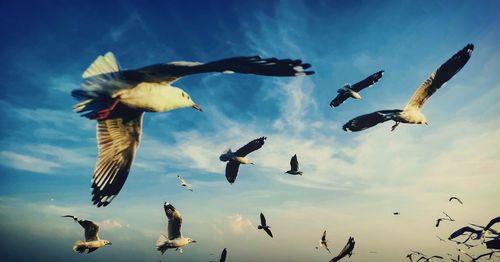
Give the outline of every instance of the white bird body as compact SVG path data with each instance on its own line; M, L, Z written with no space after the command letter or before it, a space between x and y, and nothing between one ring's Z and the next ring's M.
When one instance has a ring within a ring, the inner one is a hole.
M411 108L407 109L405 108L402 112L398 113L396 117L394 118L399 122L411 124L427 124L427 120L426 118L420 110L416 108Z
M253 164L253 161L246 157L238 156L229 148L220 155L219 159L224 162L226 162L230 160L233 160L240 163L241 164Z
M109 245L109 241L105 240L84 241L83 241L80 240L76 241L73 247L73 250L76 251L86 249L96 249L104 246Z
M181 186L185 187L186 188L191 191L193 191L192 186L188 184L185 180L178 175L177 177L179 180L181 184Z
M178 108L191 107L196 104L191 99L182 89L172 86L167 83L153 83L143 82L132 88L128 89L122 89L113 94L113 98L120 98L120 102L131 108L138 110L149 112L163 112L173 110Z
M349 95L351 97L358 100L362 99L361 95L357 92L353 90L349 84L346 84L342 89L346 91Z

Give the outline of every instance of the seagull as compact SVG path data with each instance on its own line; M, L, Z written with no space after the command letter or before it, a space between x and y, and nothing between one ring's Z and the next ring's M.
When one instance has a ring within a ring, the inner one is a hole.
M185 180L178 175L177 176L177 177L179 180L181 184L181 186L185 187L186 188L190 191L192 192L193 191L192 186L188 184Z
M470 233L469 237L464 241L460 243L464 243L466 242L474 235L476 236L471 239L475 239L476 240L481 238L483 234L481 230L477 230L468 226L466 226L459 229L454 232L449 236L448 240L451 240L462 235L466 233Z
M350 237L349 237L348 241L344 247L339 253L339 254L330 260L329 262L335 262L341 260L343 257L348 256L350 257L352 255L355 244L354 238Z
M101 247L108 245L112 245L112 243L107 240L101 240L98 235L99 229L99 225L98 225L92 221L78 219L77 217L70 215L65 215L61 217L68 217L74 219L74 221L79 223L84 229L85 241L77 240L73 246L73 250L82 254L85 253L90 253L96 250Z
M181 229L182 222L182 218L180 212L175 209L170 203L164 202L164 209L167 217L169 221L168 224L168 236L161 234L156 243L156 247L159 252L163 255L166 250L174 248L182 253L183 253L182 247L183 247L191 243L196 243L196 241L190 238L182 236Z
M214 72L252 74L268 76L299 76L312 75L314 71L304 71L311 66L299 60L269 58L265 59L258 56L246 57L234 57L207 63L191 62L182 61L151 65L131 70L121 70L113 53L109 52L103 56L99 56L83 74L83 83L81 88L72 91L72 96L79 101L74 107L74 111L92 120L97 120L97 137L99 154L92 180L92 202L99 207L108 205L120 191L124 184L131 168L141 137L142 121L144 112L163 112L181 108L191 107L197 110L202 111L200 106L193 102L188 93L179 88L170 85L182 77L194 74Z
M462 200L457 197L453 197L455 196L449 198L449 202L453 201L451 200L456 200L461 204L463 204L463 202L461 201Z
M362 98L359 93L362 90L366 88L371 86L376 83L383 77L384 71L380 71L373 74L361 81L353 85L345 84L342 88L337 90L338 95L330 102L330 107L336 107L343 103L350 97L358 100Z
M290 170L286 171L285 173L292 175L302 175L303 173L303 172L298 170L299 166L298 159L297 161L297 156L296 154L291 158L290 162L290 166L291 166Z
M261 226L260 224L258 227L258 229L263 229L272 239L273 237L273 235L270 229L270 225L269 227L266 223L266 219L264 215L262 214L264 213L260 213Z
M445 214L446 218L438 218L436 223L436 227L439 227L440 222L444 220L451 221L456 221L449 216L449 215L444 212L442 213Z
M461 68L465 65L471 56L474 46L470 43L454 55L434 72L430 76L416 91L403 110L398 109L377 111L372 113L359 116L346 123L343 127L344 131L354 132L366 129L389 120L393 120L397 123L392 126L392 132L400 123L419 124L427 124L427 120L420 110L428 98L433 94L455 75L459 72Z
M471 262L475 262L479 260L480 258L488 256L489 258L487 259L491 259L492 256L496 253L498 253L498 251L493 251L486 253L480 255L476 257L473 257L466 252L466 251L460 249L456 249L460 252L468 256L471 260Z
M400 212L394 212L393 215L400 215Z
M423 259L424 261L428 262L432 261L433 258L442 259L444 259L444 257L436 255L435 255L431 257L429 257L423 256L418 259L417 262Z
M325 230L322 236L322 237L319 242L320 243L319 247L323 247L324 248L332 255L332 254L327 245L328 240L326 240L326 230ZM315 248L318 249L318 247Z
M264 144L267 137L261 137L256 139L255 139L250 142L244 146L240 148L235 152L232 152L230 148L228 149L220 155L219 159L224 162L228 162L226 166L225 174L228 182L232 185L235 181L238 173L239 165L242 164L254 164L250 159L245 156L261 148Z

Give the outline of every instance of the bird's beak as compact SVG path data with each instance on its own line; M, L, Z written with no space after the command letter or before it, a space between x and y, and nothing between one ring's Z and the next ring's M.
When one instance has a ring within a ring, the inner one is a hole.
M425 124L426 125L428 126L428 123L426 121Z
M110 243L109 241L108 245L112 245L111 241Z
M196 240L192 240L192 243L197 243L197 241Z
M199 111L203 111L201 107L198 105L196 104L195 103L192 107L197 110Z

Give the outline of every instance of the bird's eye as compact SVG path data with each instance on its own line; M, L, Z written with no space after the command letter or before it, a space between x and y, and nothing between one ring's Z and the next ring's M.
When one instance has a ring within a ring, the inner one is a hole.
M191 97L187 96L187 99L190 100L190 98Z

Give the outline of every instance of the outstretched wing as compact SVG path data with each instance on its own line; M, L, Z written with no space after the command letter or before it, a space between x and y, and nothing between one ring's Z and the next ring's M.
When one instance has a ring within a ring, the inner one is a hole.
M266 233L272 238L273 238L273 235L270 229L268 228L263 228Z
M348 93L344 90L342 89L337 90L338 94L330 103L331 108L332 107L336 107L343 103L350 97Z
M326 229L323 234L321 240L323 241L321 242L326 242Z
M482 230L486 231L490 230L491 227L495 224L500 222L500 217L497 217L493 219L485 226L486 227Z
M348 240L348 241L344 247L339 253L338 255L330 260L330 262L335 262L340 260L344 257L347 256L351 256L355 245L355 242L353 238L351 236Z
M416 91L406 106L404 110L415 109L420 109L429 97L433 94L440 88L456 74L460 71L463 66L467 63L471 56L474 47L472 44L468 44L468 45L454 55L447 61L443 64L434 72L430 76Z
M262 137L255 139L250 142L244 146L238 149L235 153L236 156L244 157L250 153L259 149L263 146L267 137Z
M77 222L84 228L84 232L86 241L90 241L99 240L98 232L99 230L99 226L95 223L93 221L87 220L82 220L72 215L65 215L61 217L67 217L71 218L76 222Z
M326 243L324 243L324 246L326 250L330 253L331 256L332 254L328 247Z
M467 232L469 232L472 234L476 234L476 236L480 236L481 234L481 230L476 230L468 226L466 226L459 229L452 233L448 239L451 240L457 237L462 235Z
M221 256L219 262L225 262L226 260L227 252L226 248L224 248L221 254Z
M372 127L380 123L382 123L391 119L403 110L394 110L384 110L378 111L368 114L362 115L350 120L350 121L343 125L342 130L349 132L354 132L361 131L368 128Z
M251 74L269 76L302 76L314 74L314 71L305 71L312 66L299 60L268 58L263 59L259 56L249 56L247 57L234 57L207 63L191 62L174 62L163 64L152 65L134 70L129 70L121 71L122 76L129 81L138 82L172 82L183 76L194 74L213 72L232 73Z
M460 204L464 204L463 203L458 197L450 197L449 201L451 202L453 199L457 200Z
M182 218L180 212L175 209L170 203L165 202L164 207L165 212L168 219L169 220L168 225L168 238L171 240L176 238L181 237L181 230Z
M294 171L298 171L299 165L297 158L297 157L296 153L291 159L290 162L291 170Z
M231 184L234 183L238 173L238 171L240 164L238 161L230 160L229 161L226 165L225 173L227 181Z
M92 241L99 240L98 234L99 228L99 226L93 222L88 220L79 220L78 222L84 229L85 233L85 237L86 241Z
M384 71L383 70L373 74L361 81L351 86L351 90L352 88L355 92L359 92L365 88L369 87L378 82L382 77L384 73Z
M260 213L260 218L261 224L262 226L266 226L266 219L264 215L262 214L264 213Z
M92 180L92 198L93 204L99 207L108 205L112 200L120 191L126 181L140 141L141 133L142 119L143 113L123 107L119 104L109 119L97 121L97 135L99 154L97 163Z

